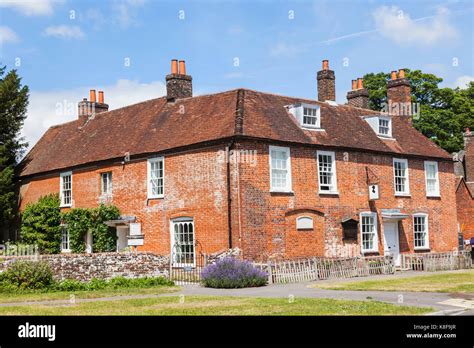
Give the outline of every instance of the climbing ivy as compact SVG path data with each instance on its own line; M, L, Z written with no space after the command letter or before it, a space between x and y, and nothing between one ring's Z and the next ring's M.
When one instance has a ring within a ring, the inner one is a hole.
M104 224L104 221L118 219L120 215L119 209L112 205L106 205L102 204L97 208L90 209L80 208L75 208L62 214L62 219L63 223L67 224L67 228L69 233L71 251L75 253L81 253L85 251L85 239L88 231L92 232L93 242L93 252L107 252L116 250L116 235L114 229Z

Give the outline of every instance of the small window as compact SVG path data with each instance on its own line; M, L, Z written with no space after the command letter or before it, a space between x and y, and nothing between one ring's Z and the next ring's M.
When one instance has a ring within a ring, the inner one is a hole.
M60 194L61 206L64 207L70 207L72 204L72 172L66 172L60 174Z
M64 252L70 252L70 239L69 232L67 228L67 225L61 225L61 251Z
M425 161L424 164L425 169L426 187L426 193L428 197L439 197L440 195L439 184L438 167L438 163L437 162Z
M290 149L286 147L271 146L269 147L270 159L270 190L274 192L291 192L292 187L291 180L291 168L290 153Z
M148 160L148 198L159 198L164 197L164 157L159 157L157 158L153 158Z
M313 229L313 220L311 217L303 216L297 218L296 223L297 230L306 230Z
M408 167L408 163L406 159L393 159L394 173L394 183L395 195L410 195L409 184Z
M111 195L112 193L112 172L104 172L106 173L101 173L101 195Z
M378 252L378 246L377 223L377 217L376 213L368 212L370 213L360 213L361 246L362 253L373 252Z
M303 107L303 121L302 125L304 126L311 127L319 127L319 109L307 107Z
M413 221L414 231L414 249L429 249L428 226L428 216L425 214L416 214Z
M318 178L319 182L319 193L328 194L337 194L337 187L336 168L335 153L326 151L317 151Z
M379 135L390 137L391 137L391 120L392 119L388 118L379 117L379 126L378 131Z

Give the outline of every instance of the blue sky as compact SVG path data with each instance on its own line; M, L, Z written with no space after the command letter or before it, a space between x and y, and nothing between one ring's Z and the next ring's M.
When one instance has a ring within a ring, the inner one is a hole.
M204 94L241 87L300 97L316 98L315 75L323 59L328 59L336 75L337 101L343 103L351 80L369 72L389 71L404 67L434 73L444 79L443 85L453 87L474 79L474 3L470 1L275 1L192 1L124 0L81 1L75 0L3 0L0 4L0 62L10 68L16 68L31 91L31 102L24 134L32 145L50 125L74 119L76 109L69 106L86 96L90 88L103 89L111 109L165 94L164 77L169 71L171 58L186 59L188 73L192 75L195 94Z

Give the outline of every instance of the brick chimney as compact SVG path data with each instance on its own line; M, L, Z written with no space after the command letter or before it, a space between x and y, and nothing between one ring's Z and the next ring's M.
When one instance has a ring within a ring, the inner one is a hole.
M356 80L352 80L352 90L347 93L347 97L348 103L351 106L368 109L369 95L368 90L363 87L363 78L359 78Z
M404 69L399 69L398 76L396 71L391 71L391 78L387 84L387 94L388 110L387 110L390 115L401 116L411 116L411 93L410 84L409 80L405 77L405 73Z
M464 160L465 178L464 178L466 182L474 182L474 132L473 134L468 127L463 135L464 139Z
M192 78L190 75L186 75L186 68L184 59L179 61L179 69L178 66L178 62L175 58L171 62L171 73L168 75L166 77L167 97L168 101L173 101L177 99L182 98L192 97Z
M322 102L329 100L330 101L336 101L335 90L335 75L334 71L329 69L329 64L328 60L322 60L322 70L317 72L318 97L318 100Z
M83 100L78 103L78 118L84 122L90 117L94 115L99 113L108 111L109 105L104 103L104 91L99 91L99 99L97 103L96 96L96 92L93 88L90 91L90 100L87 100L87 98L83 98Z

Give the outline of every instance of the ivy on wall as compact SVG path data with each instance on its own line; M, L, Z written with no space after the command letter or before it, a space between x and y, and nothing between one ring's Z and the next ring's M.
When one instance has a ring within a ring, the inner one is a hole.
M85 242L87 232L91 232L93 240L93 252L110 252L116 250L116 236L115 229L104 224L104 221L118 219L120 215L119 209L112 205L106 205L102 204L97 208L90 209L82 208L75 208L62 214L62 222L67 225L70 241L70 248L72 252L77 253L85 252L86 243Z

